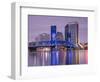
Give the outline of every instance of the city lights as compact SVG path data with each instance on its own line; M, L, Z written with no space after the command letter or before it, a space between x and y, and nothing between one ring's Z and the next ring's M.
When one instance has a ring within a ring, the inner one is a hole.
M50 30L51 30L49 35L49 33L42 33L35 37L35 41L33 42L29 42L28 45L28 49L29 55L33 55L34 59L33 63L30 65L29 63L29 66L41 66L58 65L68 65L83 64L87 64L88 62L88 53L87 55L88 49L88 44L86 43L80 43L78 34L79 32L79 27L78 22L69 22L69 23L65 25L64 30L63 28L64 33L60 32L57 31L57 26L55 25L51 25Z

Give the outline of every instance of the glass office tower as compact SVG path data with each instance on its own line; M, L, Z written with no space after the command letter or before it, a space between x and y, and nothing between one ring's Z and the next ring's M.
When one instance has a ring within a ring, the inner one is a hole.
M56 25L52 25L51 28L51 45L56 45Z
M70 41L74 46L77 46L78 40L78 23L76 22L72 22L68 23L65 27L65 39L66 41Z

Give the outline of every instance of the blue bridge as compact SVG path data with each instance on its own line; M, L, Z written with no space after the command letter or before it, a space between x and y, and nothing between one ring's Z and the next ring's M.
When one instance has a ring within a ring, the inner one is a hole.
M34 42L30 42L28 45L28 47L34 47L32 48L41 47L46 47L59 46L64 46L68 48L76 48L76 45L71 42L65 41L38 41L40 42L35 42L35 45Z

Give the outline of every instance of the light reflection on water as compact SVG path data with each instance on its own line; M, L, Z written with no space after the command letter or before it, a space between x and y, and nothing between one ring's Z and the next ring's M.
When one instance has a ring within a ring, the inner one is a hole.
M49 50L42 50L35 52L30 52L29 50L28 61L28 66L42 66L57 65L67 65L82 64L87 64L88 62L88 52L87 54L88 50L78 50L80 49L75 50L71 49L66 49L68 50L51 50L53 51Z

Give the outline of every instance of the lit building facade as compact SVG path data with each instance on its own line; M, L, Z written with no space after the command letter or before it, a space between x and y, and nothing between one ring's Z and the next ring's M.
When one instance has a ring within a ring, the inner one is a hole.
M65 40L69 42L71 42L71 44L74 44L72 45L77 46L78 42L78 23L76 22L72 22L68 23L65 27Z

